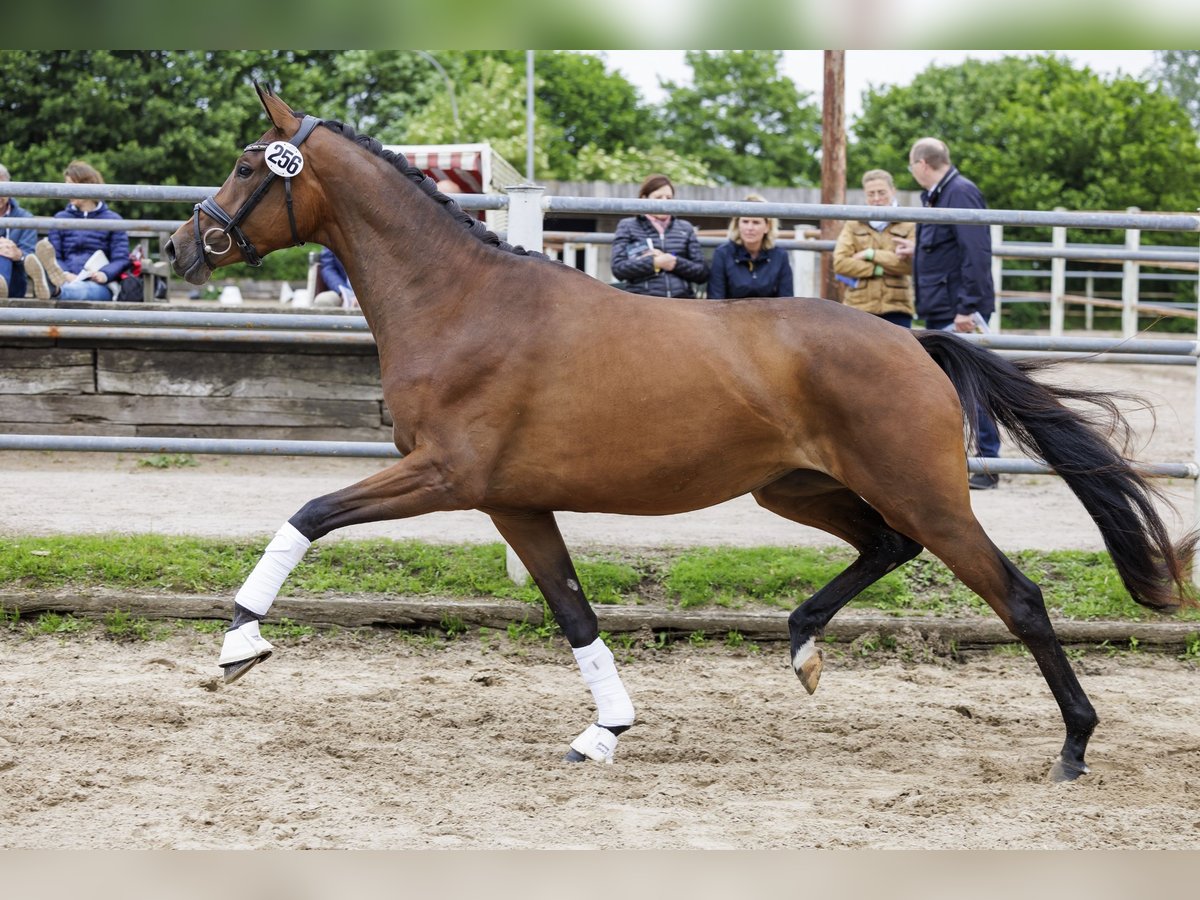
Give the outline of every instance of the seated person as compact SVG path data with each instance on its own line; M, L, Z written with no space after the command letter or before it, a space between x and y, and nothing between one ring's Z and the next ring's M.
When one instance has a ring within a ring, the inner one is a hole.
M325 288L313 300L314 306L350 308L358 308L358 302L343 265L331 250L324 248L318 258L318 271Z
M26 275L23 265L24 256L33 254L37 238L36 229L5 226L0 234L0 298L23 298L26 290ZM21 218L32 217L32 213L24 209L11 198L0 195L0 216ZM11 179L6 167L0 164L0 187Z
M25 257L25 269L37 299L53 299L99 301L113 301L120 274L130 265L129 239L126 231L53 229L49 237L38 242L34 254ZM101 200L74 199L62 210L54 217L71 220L94 219L121 219ZM104 180L98 171L84 161L76 160L69 164L64 174L66 184L103 184ZM104 254L105 261L97 269L84 271L87 264L98 251Z

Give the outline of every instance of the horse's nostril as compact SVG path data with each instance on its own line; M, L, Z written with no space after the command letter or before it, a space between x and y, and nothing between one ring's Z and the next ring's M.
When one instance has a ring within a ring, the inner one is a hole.
M168 240L165 246L165 252L168 262L173 265L176 257L176 253L174 244L173 240Z

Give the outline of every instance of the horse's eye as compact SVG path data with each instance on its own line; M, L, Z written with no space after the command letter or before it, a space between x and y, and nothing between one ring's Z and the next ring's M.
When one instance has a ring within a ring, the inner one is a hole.
M252 169L249 165L241 164L237 168L236 173L239 178L248 178L252 173Z

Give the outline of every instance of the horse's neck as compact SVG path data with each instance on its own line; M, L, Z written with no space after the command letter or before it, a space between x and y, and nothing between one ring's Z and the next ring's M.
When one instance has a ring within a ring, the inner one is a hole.
M323 240L342 262L370 326L381 343L393 329L414 333L440 326L451 308L460 308L464 273L476 268L486 248L431 199L383 160L369 156L326 180L326 194L331 209L324 227Z

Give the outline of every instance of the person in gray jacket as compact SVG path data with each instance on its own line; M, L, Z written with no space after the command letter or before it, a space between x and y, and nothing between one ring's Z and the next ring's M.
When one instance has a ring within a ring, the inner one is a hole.
M654 214L625 218L618 223L612 247L611 267L613 274L627 291L650 296L691 298L695 296L693 285L708 282L709 268L704 259L695 229L690 223L672 216ZM665 174L652 174L645 179L639 190L639 199L674 199L674 185Z

